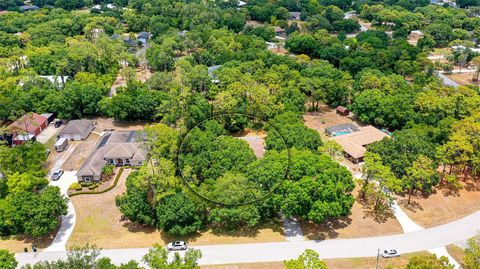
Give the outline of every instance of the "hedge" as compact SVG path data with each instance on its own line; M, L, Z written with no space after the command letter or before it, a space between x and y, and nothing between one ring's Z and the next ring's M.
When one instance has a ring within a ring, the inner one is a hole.
M101 194L106 192L114 188L117 184L120 177L123 172L124 168L122 167L121 167L115 178L114 183L109 187L101 191L85 191L77 192L69 194L69 197L72 197L77 195L86 194Z

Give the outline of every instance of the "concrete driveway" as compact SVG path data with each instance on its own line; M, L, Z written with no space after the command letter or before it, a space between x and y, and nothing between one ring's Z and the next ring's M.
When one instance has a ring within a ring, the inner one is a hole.
M63 125L59 128L55 128L53 124L54 123L52 123L48 125L46 129L45 129L36 137L37 141L43 144L46 144L52 137L56 136L63 127Z
M74 228L76 219L76 213L73 204L69 199L68 204L68 212L66 216L62 216L62 221L61 226L51 245L44 250L46 252L51 252L66 251L66 244ZM78 181L75 175L77 171L66 171L59 180L55 181L50 181L50 185L59 187L61 194L67 197L67 193L69 186L73 183Z

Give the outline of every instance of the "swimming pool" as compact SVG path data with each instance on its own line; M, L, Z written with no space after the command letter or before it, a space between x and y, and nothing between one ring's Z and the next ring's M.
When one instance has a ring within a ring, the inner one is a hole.
M338 132L334 134L335 137L340 136L342 135L352 133L349 131L340 131L342 132Z

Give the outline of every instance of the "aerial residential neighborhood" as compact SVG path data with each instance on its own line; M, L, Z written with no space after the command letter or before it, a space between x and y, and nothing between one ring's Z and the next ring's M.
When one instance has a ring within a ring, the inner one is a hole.
M0 2L0 269L47 269L259 269L348 269L480 269L480 2L473 0L351 1L245 0L200 1L158 0L13 0Z

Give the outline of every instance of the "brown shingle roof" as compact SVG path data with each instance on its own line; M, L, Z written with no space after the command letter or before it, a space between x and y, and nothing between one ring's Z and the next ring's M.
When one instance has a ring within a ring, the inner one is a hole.
M47 121L47 118L35 113L28 113L26 114L25 114L14 122L9 125L9 129L12 131L23 131L27 132L32 133L40 126Z
M337 143L341 145L343 149L346 153L354 158L361 158L365 156L366 149L365 146L381 140L384 138L389 136L376 128L372 126L364 126L366 127L361 127L359 131L346 134L338 136L333 138Z

